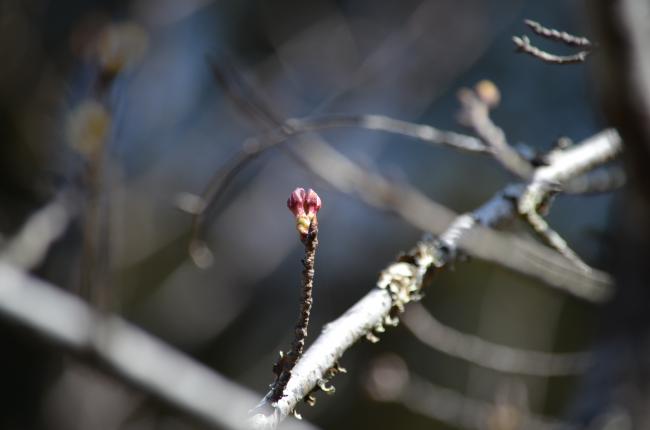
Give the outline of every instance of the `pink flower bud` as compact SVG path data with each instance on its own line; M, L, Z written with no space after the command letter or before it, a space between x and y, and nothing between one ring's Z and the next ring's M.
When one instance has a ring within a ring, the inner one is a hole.
M296 218L296 227L300 234L302 239L304 240L309 231L310 226L313 222L317 222L316 215L321 207L321 200L317 193L313 189L309 189L306 193L303 188L296 188L291 194L287 202L287 206Z
M311 218L313 218L321 208L321 200L317 193L313 189L309 189L306 194L304 205L305 211L307 215Z
M304 204L305 202L305 196L306 194L304 188L296 188L291 194L287 202L287 205L290 211L297 217L305 214Z

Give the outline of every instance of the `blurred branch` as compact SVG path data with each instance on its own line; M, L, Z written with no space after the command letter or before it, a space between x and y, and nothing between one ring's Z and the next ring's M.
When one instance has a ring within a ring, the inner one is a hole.
M500 95L496 86L490 81L485 80L478 83L473 91L466 88L459 91L458 98L462 106L460 117L462 123L471 127L482 139L495 157L507 171L522 179L529 179L533 171L533 167L531 163L520 155L507 141L503 130L494 124L489 115L489 111L499 103Z
M612 192L619 189L625 185L626 181L626 175L624 169L620 166L610 166L608 167L600 168L576 177L565 184L563 188L563 192L571 194L592 194Z
M202 231L205 227L206 215L217 200L219 196L241 169L263 152L295 137L321 130L329 129L354 127L388 132L414 138L428 143L452 147L466 151L482 153L488 153L492 152L480 140L473 137L447 131L440 130L430 126L406 122L378 115L358 115L354 114L346 115L341 114L301 119L290 119L285 122L278 121L273 123L275 128L257 137L247 139L244 143L242 151L220 168L210 180L200 199L193 206L193 217L192 238L190 246L190 252L196 262L201 266L206 254L205 245L202 241ZM257 117L250 108L245 108L245 112ZM326 144L323 140L318 139L321 146ZM309 139L313 141L315 137L310 135Z
M540 376L544 377L569 375L583 372L589 364L591 356L587 353L548 353L515 348L490 342L476 336L463 333L445 325L439 321L420 303L413 303L404 314L402 319L406 327L423 343L434 349L477 365L483 367L501 372Z
M366 389L375 401L396 402L414 412L451 425L469 429L486 430L522 429L531 430L569 429L573 428L566 423L547 417L531 413L528 409L526 387L522 384L505 383L498 391L494 402L470 398L450 389L435 385L410 371L401 358L391 355L382 357L371 364L367 377Z
M337 128L357 128L380 131L412 138L429 144L443 146L468 152L485 153L492 153L491 149L478 139L451 131L441 130L428 125L413 123L380 115L340 114L331 114L329 115L308 117L303 119L290 119L285 122L292 129L292 133L305 133Z
M373 341L379 340L376 335L385 331L385 326L398 324L397 318L403 311L406 303L419 300L422 289L429 283L433 275L456 261L464 237L475 229L476 224L489 227L517 216L516 203L531 188L523 184L517 184L508 187L472 213L458 216L436 241L424 240L408 253L400 257L381 273L375 288L342 316L325 327L321 335L299 360L285 389L285 396L273 403L270 391L250 419L253 426L260 429L273 428L288 415L294 413L297 404L311 393L326 377L328 370L336 367L339 359L347 349L364 336ZM533 178L543 178L560 183L613 156L621 149L620 139L614 131L608 130L554 158L551 165L543 167L535 171ZM599 288L581 289L571 286L566 290L581 297L597 301L605 299L609 294L609 289L600 284ZM489 252L500 255L499 250L489 248ZM463 249L473 249L465 245Z
M513 36L512 40L517 47L517 52L522 52L548 63L555 64L572 64L584 62L593 49L593 45L587 38L575 36L568 33L545 27L539 23L531 20L525 20L525 24L535 33L540 36L556 42L559 42L572 47L585 48L584 50L572 55L563 56L552 54L538 48L532 44L527 36Z
M526 19L524 22L532 31L538 35L551 40L563 43L569 46L584 48L592 48L592 44L587 38L575 36L563 31L560 31L545 27L539 23L530 19Z
M397 184L362 168L336 150L317 134L297 135L300 145L289 148L291 154L298 162L342 192L354 193L368 205L393 212L418 229L436 234L442 233L456 216L454 212L430 199L416 188L403 184ZM609 281L608 277L596 272L586 274L567 263L565 259L551 250L532 241L478 227L474 228L462 237L460 246L468 254L500 265L511 270L540 280L551 286L572 292L581 297L583 291L600 291L607 288ZM210 184L203 200L195 196L188 196L190 212L197 214L193 220L194 239L190 245L190 252L199 266L211 260L211 254L205 243L199 240L201 227L209 205L213 203L237 172L265 148L245 143L240 153L232 161L217 171ZM251 86L244 82L240 74L233 70L227 77L225 70L213 63L215 78L236 106L258 126L265 129L271 127L275 130L266 133L278 136L290 125L284 123L281 115L271 108ZM506 202L509 211L514 207ZM601 298L602 293L593 295Z
M125 382L212 428L247 429L244 417L255 398L254 394L232 382L210 369L179 352L117 316L95 312L81 300L0 260L0 314L5 318L29 329L35 334L62 348L74 353L79 359L96 367L104 368ZM298 429L313 428L310 424L295 422L288 423L290 427Z
M320 145L318 141L313 139L305 139L300 146L295 148L294 153L310 170L342 192L350 193L354 192L365 202L375 207L391 211L419 229L435 234L442 234L457 216L454 212L430 199L417 189L394 183L378 175L366 171L328 145ZM599 272L584 273L554 251L535 242L506 233L496 231L479 226L475 226L460 238L459 247L470 256L494 263L513 271L539 280L548 285L589 300L600 300L607 295L609 277ZM495 210L503 210L511 220L516 214L515 201L517 197L503 196L490 201Z
M43 261L52 244L63 235L72 219L76 214L77 209L72 201L72 196L67 193L60 193L49 203L32 214L17 233L0 249L0 261L28 271L35 268Z

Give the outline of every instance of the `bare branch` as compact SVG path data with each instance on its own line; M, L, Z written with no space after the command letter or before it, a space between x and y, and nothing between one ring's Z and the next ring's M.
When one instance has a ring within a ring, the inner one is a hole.
M600 168L576 177L564 184L563 189L563 193L574 194L589 194L606 193L614 191L622 187L626 182L626 175L624 169L620 166L612 166L608 167Z
M367 375L366 388L371 396L377 401L398 403L414 412L451 425L469 429L527 429L542 430L561 429L566 430L572 428L569 424L545 416L535 415L528 410L526 387L520 384L507 384L497 391L495 401L491 402L470 398L450 389L435 385L410 371L402 359L396 356L384 356L373 362Z
M549 53L534 46L526 36L513 36L512 40L517 47L517 51L525 53L543 61L547 63L562 65L567 64L583 63L591 51L581 51L572 55L562 56Z
M443 146L468 152L488 153L492 151L480 140L470 136L450 131L441 130L428 125L418 124L379 115L332 114L319 117L309 117L302 119L289 119L286 123L299 133L313 132L336 128L359 128L380 131L404 136L437 146Z
M592 43L585 37L580 37L572 35L566 32L545 27L539 23L530 19L526 19L524 22L534 33L551 40L560 42L573 47L588 48L592 48Z
M586 272L594 270L582 260L569 246L559 233L552 229L543 217L535 211L532 211L521 214L524 219L543 240L550 246L570 261L580 269Z
M45 257L51 245L62 236L76 212L71 195L62 192L50 202L30 216L18 232L0 251L0 260L25 270L31 270L40 264Z
M117 316L96 313L82 301L45 282L32 277L0 260L0 313L3 317L26 327L39 336L73 353L80 359L95 366L100 365L127 383L157 398L175 409L201 421L212 428L247 429L245 419L248 408L255 400L254 394L221 376L212 370L177 351ZM288 423L291 427L304 429L313 428L310 424L293 421Z
M507 141L503 130L494 124L490 118L489 113L490 108L498 103L498 96L491 96L494 101L492 106L484 93L499 93L495 85L489 81L483 81L477 84L476 91L468 89L459 90L458 97L463 109L460 118L462 123L471 127L481 138L486 144L494 156L507 171L522 179L529 179L533 172L533 167L530 162L521 156Z
M574 353L558 354L519 349L490 342L476 336L463 333L445 325L432 316L421 303L413 303L401 318L405 326L423 343L437 350L479 366L501 372L540 376L544 377L569 375L583 372L590 363L590 355L586 353Z
M622 143L620 137L616 131L610 129L602 132L581 144L562 151L555 151L548 158L549 165L540 167L536 170L530 183L519 197L518 206L519 213L547 243L587 273L591 270L568 246L564 240L553 230L549 226L539 213L546 205L551 195L561 189L565 182L616 157L622 151Z
M514 36L512 39L517 47L517 52L522 52L548 63L555 64L572 64L584 62L593 49L593 45L586 37L579 37L563 32L545 27L539 23L531 20L525 20L525 24L535 33L540 36L573 47L584 48L584 50L572 55L562 56L553 54L538 48L531 43L526 35L520 37Z

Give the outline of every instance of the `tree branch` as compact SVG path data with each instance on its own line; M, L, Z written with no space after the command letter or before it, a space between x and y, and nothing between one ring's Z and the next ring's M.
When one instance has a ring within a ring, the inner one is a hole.
M151 395L189 416L202 422L211 428L248 429L245 418L248 409L255 400L254 394L221 376L212 370L177 351L117 316L95 312L77 297L70 295L47 283L30 276L0 260L0 314L5 318L27 328L40 337L75 354L79 359L105 369L130 385ZM310 424L293 421L288 425L297 429L308 429L313 428Z
M62 236L78 209L73 202L74 198L70 193L62 192L47 204L30 215L19 231L0 250L0 260L25 270L31 270L40 264L45 257L51 245Z
M592 48L592 43L585 37L579 37L563 31L560 31L546 27L535 21L527 19L524 22L534 33L545 38L563 43L568 46L584 48Z
M490 108L494 107L498 104L500 97L498 89L491 81L484 80L477 84L475 90L464 88L459 91L458 98L462 106L460 119L463 124L470 126L485 143L499 163L508 171L521 179L529 179L533 172L533 167L531 163L520 155L513 147L508 144L504 131L493 123L489 115Z
M502 372L546 377L571 375L585 371L590 362L590 353L549 353L515 348L490 342L476 336L463 333L445 325L432 316L424 306L419 303L412 303L402 318L403 323L414 335L418 340L432 348L452 356L482 367Z
M450 389L435 385L409 370L401 358L390 355L379 358L371 364L366 383L366 389L375 400L385 402L396 402L414 412L452 426L479 430L488 429L567 430L572 428L569 424L546 416L533 414L528 410L526 386L517 381L509 381L498 388L494 402L470 398Z
M386 325L395 325L406 304L420 298L421 291L430 281L433 275L455 261L460 247L471 252L472 248L463 245L463 239L476 229L475 224L491 227L506 219L517 216L516 203L523 192L529 189L526 185L518 184L509 187L472 213L459 216L440 237L437 241L424 240L409 252L390 265L381 273L375 288L342 316L325 327L321 335L299 360L287 385L284 398L272 403L269 393L258 406L250 420L251 424L258 429L272 429L287 416L293 413L298 403L312 392L327 376L328 370L337 367L337 362L346 350L362 337L377 341L377 334L384 331ZM553 159L552 164L542 168L542 173L535 172L533 178L543 177L561 183L616 155L621 149L620 139L614 131L607 130ZM609 296L609 290L604 282L599 289L582 290L573 286L568 286L567 291L585 298L602 300ZM501 254L499 249L487 249L488 253Z
M523 52L547 63L560 65L569 64L583 63L586 59L590 52L591 51L581 51L572 55L562 56L549 53L534 46L526 36L513 36L512 40L517 47L517 52Z

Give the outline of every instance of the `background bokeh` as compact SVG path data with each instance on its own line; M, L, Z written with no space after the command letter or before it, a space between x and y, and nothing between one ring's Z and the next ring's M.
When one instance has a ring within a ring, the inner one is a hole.
M590 35L582 1L439 0L375 1L248 1L174 0L90 1L2 0L0 8L0 232L8 238L31 211L48 201L59 188L83 183L84 160L65 140L70 111L90 95L98 73L85 52L97 31L108 22L133 21L147 30L147 49L140 61L117 76L107 97L112 114L105 186L108 236L104 244L109 268L111 309L261 395L272 380L271 367L280 349L287 349L297 312L301 249L285 200L295 186L315 187L323 201L310 339L372 287L380 270L401 251L408 250L423 233L392 214L371 207L320 180L278 148L264 153L241 171L217 203L206 239L215 256L212 267L198 270L186 254L191 217L174 206L179 192L200 193L216 170L239 150L247 137L260 133L252 121L238 110L215 81L209 63L234 65L268 103L292 118L322 113L374 113L458 131L456 90L488 78L501 89L502 103L492 116L513 143L523 142L544 151L563 135L578 141L604 129L588 65L557 68L513 52L512 36L526 31L523 21L527 17L573 33ZM1 357L0 429L178 429L201 428L143 395L33 339L9 323L0 328L5 349ZM394 402L377 402L365 389L373 361L387 353L399 355L413 373L468 397L492 402L505 387L524 383L527 406L533 413L559 417L570 416L578 385L576 377L542 378L499 374L439 353L423 345L400 325L376 344L362 343L348 352L341 363L349 373L335 378L336 396L319 395L316 408L300 407L303 417L326 429L381 428L435 429L454 428ZM588 348L596 332L596 308L493 265L471 260L438 277L427 290L423 304L443 323L495 342L541 351L578 351ZM512 179L492 159L431 147L402 137L361 130L339 130L321 133L334 147L371 171L411 185L459 213L477 207ZM558 197L548 219L590 265L608 268L601 244L607 233L612 195ZM36 273L73 292L78 286L82 229L77 221L51 251Z

